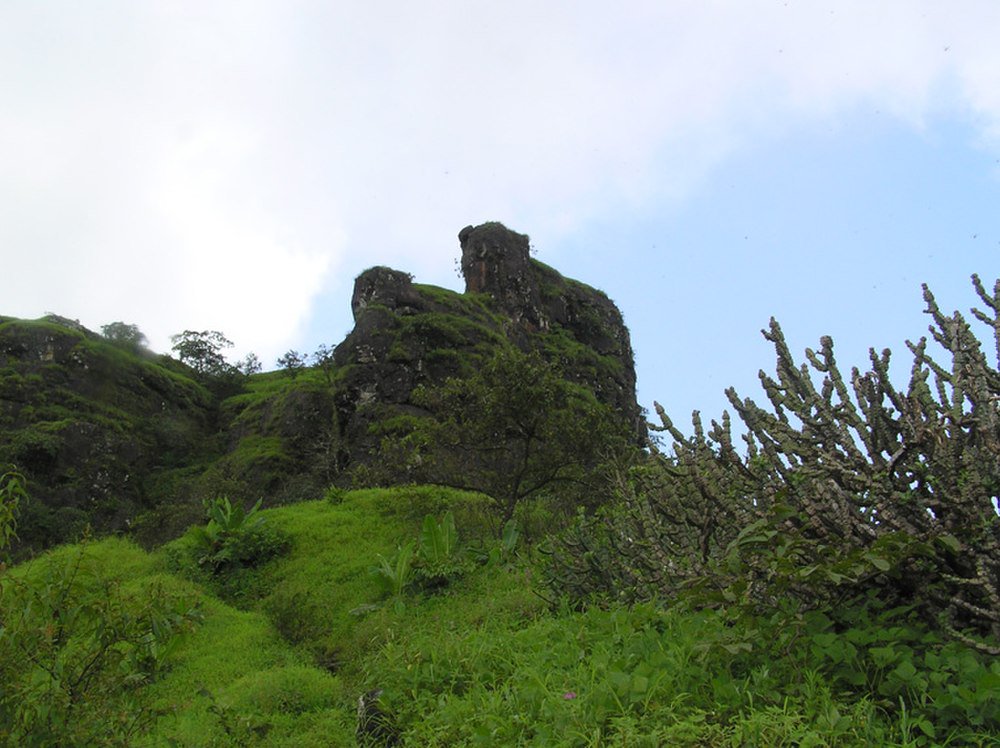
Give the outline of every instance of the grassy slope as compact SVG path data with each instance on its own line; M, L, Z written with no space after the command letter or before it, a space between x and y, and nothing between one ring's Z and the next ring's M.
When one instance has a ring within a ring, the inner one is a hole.
M382 595L369 571L380 554L390 556L400 543L415 536L424 514L455 508L460 519L474 516L479 500L474 496L438 488L401 488L351 492L338 503L327 501L306 502L266 511L267 523L293 537L290 553L268 565L227 580L228 595L251 612L242 612L213 598L206 612L206 622L182 649L178 665L151 690L167 706L179 708L178 716L162 718L159 728L163 738L173 737L183 745L204 745L205 735L215 735L222 744L238 735L270 745L352 744L356 697L368 688L361 663L392 632L384 627L387 611L378 605ZM176 567L187 555L192 537L186 536L165 547L155 559L160 568ZM224 723L231 725L227 736Z
M768 641L754 643L754 633L713 612L695 614L651 608L552 612L531 590L531 566L519 560L474 567L452 585L433 593L410 592L401 608L384 602L368 571L380 554L391 554L400 542L416 537L422 515L454 507L462 539L473 537L479 524L476 496L427 487L350 492L333 501L308 502L265 512L268 523L290 534L294 542L288 555L228 581L229 604L203 585L167 571L184 559L189 535L150 555L121 539L88 544L85 552L91 567L137 591L155 586L200 600L205 621L181 644L168 671L148 688L148 694L163 712L149 745L353 745L356 697L372 688L384 689L382 704L395 717L407 745L631 745L914 745L921 731L904 717L890 716L871 698L833 689L808 649L791 650L787 662L768 661ZM65 547L18 573L31 575L75 549ZM990 735L957 744L996 744Z

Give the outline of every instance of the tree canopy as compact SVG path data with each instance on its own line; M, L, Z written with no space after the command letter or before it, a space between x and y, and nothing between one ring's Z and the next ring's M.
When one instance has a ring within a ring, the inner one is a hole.
M147 343L147 338L135 324L128 324L120 321L116 321L102 326L101 329L102 335L110 342L118 346L131 350L138 350L144 347Z
M495 513L502 527L523 500L583 486L608 449L624 441L608 407L600 404L589 390L566 380L557 367L535 354L509 347L496 352L472 377L447 379L440 387L417 389L414 400L434 416L418 420L403 441L408 448L407 462L421 478L453 487L479 491L493 498Z
M225 358L221 351L233 347L233 343L221 332L208 330L199 332L188 330L184 332L171 336L172 348L177 354L181 361L187 364L201 374L212 376L219 376L229 373L232 368Z

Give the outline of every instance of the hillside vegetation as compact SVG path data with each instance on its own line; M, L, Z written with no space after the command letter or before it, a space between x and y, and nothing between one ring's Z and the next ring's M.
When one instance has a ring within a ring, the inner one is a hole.
M207 438L213 421L213 395L177 361L121 347L67 320L50 316L34 322L0 317L0 464L13 463L32 479L34 491L21 510L21 544L35 550L77 536L86 524L101 531L120 528L149 504L171 493L171 476L215 455Z
M621 384L631 382L631 347L602 339L621 322L611 302L529 261L527 237L490 223L461 234L472 296L414 285L407 275L379 267L360 276L355 293L356 329L334 357L272 373L205 372L121 346L60 320L0 320L0 449L0 580L0 746L993 746L1000 739L1000 279L989 289L972 277L979 304L970 317L944 314L925 287L931 338L908 344L913 358L905 386L889 372L890 353L871 351L871 371L841 372L828 337L797 364L775 320L764 334L776 347L776 373L762 376L768 407L728 393L742 426L724 416L686 435L658 405L660 442L640 443ZM129 468L128 478L96 492L94 478ZM473 316L468 329L455 321L462 307ZM506 296L480 291L510 281ZM111 508L130 520L116 526Z
M1000 671L996 662L959 643L947 642L905 612L870 603L848 611L812 610L794 631L746 611L659 605L552 606L539 596L528 550L476 537L483 497L429 487L357 491L261 513L271 537L288 540L283 555L257 565L201 563L196 531L150 554L121 539L90 541L60 549L8 572L3 582L5 622L1 734L6 745L350 746L356 744L359 697L370 696L368 745L565 745L933 745L991 745L1000 732ZM395 564L400 550L421 537L421 516L442 517L451 510L459 538L441 579L419 558L396 595L375 585L380 558Z
M203 503L223 494L240 503L264 499L269 506L321 494L330 484L345 488L427 481L461 484L439 450L430 471L427 454L415 444L431 423L454 420L438 396L451 379L463 382L493 361L528 356L551 384L543 394L571 403L599 428L553 439L563 408L543 407L538 435L525 432L535 454L560 448L576 462L545 481L548 489L579 479L597 465L597 432L621 432L632 446L643 443L647 431L635 398L635 374L630 339L619 310L601 291L569 279L529 256L529 238L494 222L462 230L462 267L467 276L465 293L413 282L410 274L384 267L369 268L356 279L351 301L355 327L334 349L322 344L311 357L290 351L279 359L280 371L262 373L254 355L234 366L222 354L232 344L220 331L185 331L173 337L175 358L146 351L136 326L112 322L98 334L54 314L37 321L0 317L0 464L14 463L33 485L21 514L15 551L20 557L75 538L86 525L100 532L127 531L147 547L166 541L200 518ZM534 493L534 482L510 494ZM481 490L496 485L479 480L473 487Z

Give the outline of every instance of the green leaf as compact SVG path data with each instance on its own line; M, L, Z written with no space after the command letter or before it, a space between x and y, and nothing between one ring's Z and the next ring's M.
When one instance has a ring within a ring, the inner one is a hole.
M643 694L649 689L649 679L646 677L637 675L632 679L631 690L633 694Z
M505 524L503 530L501 546L505 554L511 553L516 546L519 536L519 530L513 518Z
M865 558L877 569L880 571L885 572L889 571L892 567L891 563L887 560L878 556L871 554L866 554Z
M957 553L961 551L962 545L958 539L952 535L948 534L936 537L936 541L947 549Z
M834 633L821 633L823 634L818 634L813 637L814 642L820 647L824 649L831 647L836 644L839 639L838 635Z
M736 642L734 643L724 643L721 645L723 649L733 655L737 655L744 652L748 652L752 651L752 645L748 642Z
M453 514L449 511L444 514L440 522L436 521L432 515L425 516L421 534L421 554L426 561L432 565L440 565L448 561L455 552L457 545L457 533Z
M615 691L621 696L626 696L629 689L631 680L629 674L618 671L612 671L608 673L607 678Z
M903 660L895 669L893 673L901 682L908 683L913 681L917 673L916 668L910 660Z

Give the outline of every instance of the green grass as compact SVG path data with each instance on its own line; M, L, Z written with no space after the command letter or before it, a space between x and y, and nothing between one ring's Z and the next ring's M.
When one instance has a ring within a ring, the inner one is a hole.
M912 693L899 710L861 689L849 691L836 688L826 671L802 666L804 652L792 650L785 659L773 658L767 632L728 619L723 612L666 611L648 605L520 617L523 612L503 611L479 627L467 619L453 629L418 612L396 623L377 656L367 658L369 681L384 689L383 702L398 720L406 745L435 746L500 745L591 746L812 746L995 745L999 736L995 715L991 727L976 726L974 711L963 725L950 724Z
M50 584L52 570L79 567L73 577L75 587L100 588L108 584L121 591L121 600L137 609L145 597L171 595L197 604L203 621L186 637L168 663L167 670L143 690L143 702L159 714L153 732L138 745L225 746L239 744L239 740L263 740L265 745L350 745L353 723L339 678L315 665L308 657L285 641L264 613L240 610L222 601L197 584L163 571L163 554L148 554L127 541L114 538L81 546L64 546L11 571L11 580L43 585Z
M353 746L356 708L359 695L381 688L380 702L407 746L843 746L996 745L1000 736L1000 667L955 644L940 646L913 621L852 615L853 626L836 628L822 615L805 616L799 631L774 630L768 621L734 617L724 610L696 612L647 604L578 610L550 606L536 591L529 549L501 560L470 562L448 585L429 590L411 582L396 605L385 597L371 573L380 555L390 557L401 544L418 538L423 517L454 510L461 545L489 551L482 496L427 486L330 493L330 498L261 511L268 526L292 538L288 553L258 566L232 570L223 580L196 566L191 533L151 554L120 538L88 543L83 549L85 571L120 585L128 601L155 593L196 602L203 621L184 637L159 676L142 690L142 699L158 711L154 728L138 746ZM65 546L7 573L20 581L42 583L49 569L73 561L81 547Z
M200 599L205 620L180 650L170 671L148 689L156 707L164 713L157 723L157 746L171 739L184 746L233 745L237 738L266 737L269 745L322 745L324 730L331 741L339 734L346 743L352 726L346 716L341 685L335 676L319 668L285 642L265 615L236 609L202 592ZM313 730L322 725L322 731L316 735Z
M391 554L399 543L416 533L424 513L477 504L475 496L438 488L402 488L349 492L336 503L328 501L305 502L264 512L268 524L294 538L288 554L258 569L245 571L228 589L245 613L215 599L205 609L206 624L192 636L174 670L153 689L161 704L176 711L178 716L162 718L160 728L184 745L198 745L198 735L225 736L224 727L266 745L343 745L333 735L348 735L353 730L355 702L361 691L360 661L383 633L378 626L385 612L380 606L382 596L370 572L380 554ZM185 558L192 540L187 535L166 547L158 557L165 566ZM352 687L344 687L340 672L344 671Z
M415 536L425 513L437 513L450 506L475 504L475 496L445 489L394 488L350 492L337 504L324 501L305 502L268 511L268 522L294 539L290 553L278 562L260 570L252 584L261 591L254 604L266 612L288 639L302 646L332 667L340 667L365 645L354 640L353 632L361 617L352 611L378 602L381 595L371 573L379 557L392 555L399 545Z
M700 648L718 634L720 623L708 617L666 616L650 608L547 615L514 626L494 620L489 627L464 627L447 637L434 636L434 627L416 625L412 635L386 643L372 665L371 679L386 686L385 701L407 727L405 735L409 745L686 745L715 744L737 730L732 713L740 699L720 699L707 675L712 669ZM710 713L705 708L707 702L715 705Z
M413 284L413 288L443 311L478 321L482 323L496 325L502 324L502 317L498 315L491 309L492 297L488 294L481 294L461 293L433 285L423 284Z
M223 409L230 418L248 418L270 404L276 398L286 397L292 392L299 390L321 390L330 388L320 367L304 367L294 377L284 370L251 375L246 381L243 391L226 399L223 404Z

